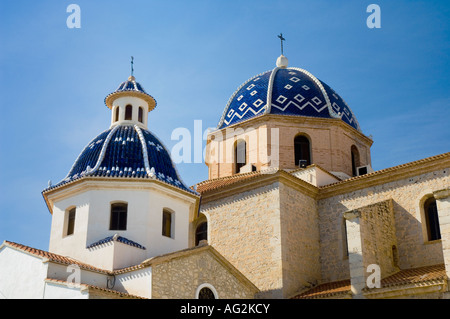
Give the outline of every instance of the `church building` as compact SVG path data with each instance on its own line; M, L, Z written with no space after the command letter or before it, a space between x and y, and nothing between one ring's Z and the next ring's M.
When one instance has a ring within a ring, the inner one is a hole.
M171 159L169 150L147 127L148 113L155 109L157 102L132 75L104 99L111 116L111 126L91 140L75 160L67 175L62 181L43 190L42 194L52 217L49 249L44 251L6 240L0 245L0 298L45 298L246 299L280 298L285 299L332 298L448 298L450 267L450 152L374 172L371 163L372 138L364 134L355 115L340 95L324 82L306 70L289 66L288 58L281 54L274 68L249 78L230 97L215 129L207 137L206 162L209 178L191 186L185 184Z

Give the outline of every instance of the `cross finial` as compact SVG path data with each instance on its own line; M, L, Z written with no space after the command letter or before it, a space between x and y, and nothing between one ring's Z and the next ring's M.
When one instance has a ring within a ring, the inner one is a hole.
M133 76L134 70L134 65L133 67L134 63L134 58L135 57L131 56L131 76Z
M282 34L281 32L279 36L278 34L278 38L280 39L281 43L281 53L283 56L283 41L285 41L285 39L282 35Z

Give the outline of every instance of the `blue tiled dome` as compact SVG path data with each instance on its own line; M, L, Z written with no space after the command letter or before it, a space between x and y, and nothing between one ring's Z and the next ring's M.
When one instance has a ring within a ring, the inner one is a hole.
M235 91L229 100L226 106L218 126L219 129L265 114L272 114L329 118L337 118L342 120L349 125L360 131L360 127L353 113L344 100L332 89L325 83L315 77L307 71L299 68L287 67L287 65L260 74L251 78Z
M53 188L86 176L135 178L137 179L150 178L155 178L164 182L191 192L194 192L182 182L171 159L168 151L156 137L150 132L135 125L119 125L111 128L100 134L87 145L78 157L69 172L66 178L56 185L49 188Z

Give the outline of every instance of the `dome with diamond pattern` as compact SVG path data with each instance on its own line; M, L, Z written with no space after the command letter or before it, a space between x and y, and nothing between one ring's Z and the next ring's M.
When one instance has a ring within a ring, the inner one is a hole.
M340 119L355 129L361 131L356 118L346 103L333 89L306 70L294 67L288 67L287 57L280 56L277 61L277 67L273 69L254 76L245 82L233 93L228 102L218 125L218 130L265 114L271 114L325 118Z

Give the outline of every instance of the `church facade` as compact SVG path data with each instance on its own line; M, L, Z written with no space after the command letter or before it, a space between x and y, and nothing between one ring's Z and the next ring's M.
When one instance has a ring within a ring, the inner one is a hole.
M49 250L44 251L5 240L0 248L0 290L4 298L216 298L227 299L246 298L448 298L448 280L450 272L450 152L378 171L372 170L370 148L374 141L363 133L355 115L342 98L329 86L304 69L289 67L287 57L278 57L275 68L257 75L244 82L231 96L215 130L208 134L206 160L209 178L190 187L182 181L165 146L147 127L147 113L155 108L156 100L131 76L104 100L111 113L111 126L92 140L83 150L62 181L41 192L52 216Z

